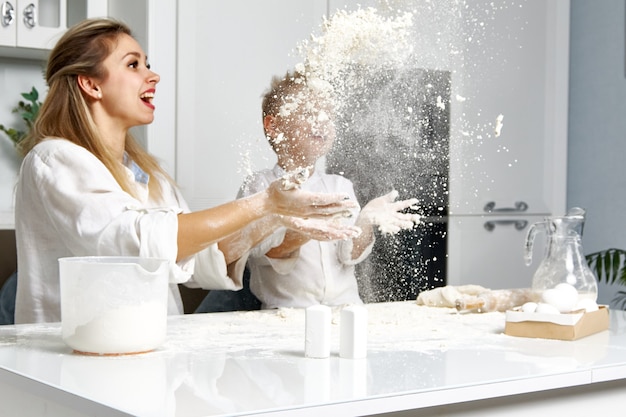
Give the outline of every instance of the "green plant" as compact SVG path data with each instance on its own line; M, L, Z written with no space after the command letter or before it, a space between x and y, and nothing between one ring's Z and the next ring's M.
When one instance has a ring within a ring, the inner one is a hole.
M19 113L27 128L26 131L13 128L8 128L4 125L0 123L0 130L6 133L16 147L22 139L23 139L31 128L42 104L39 100L39 94L36 88L34 86L29 93L22 93L21 96L27 101L19 101L16 107L11 111L14 113Z
M591 269L596 275L600 281L604 281L609 284L613 284L626 285L626 250L612 248L605 250L596 252L586 255L586 259ZM626 309L626 291L619 291L613 300L621 309Z

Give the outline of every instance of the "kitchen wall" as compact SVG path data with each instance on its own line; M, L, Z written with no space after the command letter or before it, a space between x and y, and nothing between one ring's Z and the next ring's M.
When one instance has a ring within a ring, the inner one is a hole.
M20 60L0 57L0 123L8 127L14 127L23 129L23 125L18 115L11 112L21 98L20 93L29 92L34 85L41 92L45 92L45 85L42 74L43 67L39 61ZM0 133L0 225L7 221L5 214L12 210L12 201L7 196L12 196L19 167L20 159L17 155L12 143L4 133ZM15 270L16 261L15 256L15 238L13 230L0 230L0 284Z
M34 85L40 93L45 94L46 88L42 73L43 65L40 61L22 60L0 57L0 123L8 127L14 127L24 131L25 127L19 115L11 112L12 110L22 98L20 94L24 92L29 92ZM20 161L11 142L2 131L0 138L0 212L11 210L12 202L6 197L11 195L15 183L16 173L19 167Z
M626 13L625 0L607 0L599 2L592 2L585 0L571 0L571 30L568 152L568 176L567 197L568 207L579 206L588 209L583 244L585 252L590 253L612 247L626 249L626 93L625 25ZM600 285L599 302L609 303L617 289L626 291L626 287Z

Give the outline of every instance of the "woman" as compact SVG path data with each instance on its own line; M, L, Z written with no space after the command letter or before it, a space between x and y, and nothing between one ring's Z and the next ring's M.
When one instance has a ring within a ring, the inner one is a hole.
M173 260L169 314L182 313L182 304L176 283L190 281L188 285L209 288L239 289L248 250L279 226L307 228L307 223L293 217L327 217L342 214L357 204L338 194L328 195L306 193L300 190L283 190L278 181L265 192L209 209L190 213L179 191L154 158L137 145L128 132L131 127L152 122L155 108L153 102L159 77L148 65L146 56L126 25L110 19L95 19L81 22L67 31L50 53L46 73L49 90L30 135L22 142L21 151L25 156L20 173L16 195L16 231L19 273L17 289L15 323L60 321L58 258L67 256L114 255L157 257ZM335 240L353 236L359 230L341 226L334 222L312 222L307 231Z

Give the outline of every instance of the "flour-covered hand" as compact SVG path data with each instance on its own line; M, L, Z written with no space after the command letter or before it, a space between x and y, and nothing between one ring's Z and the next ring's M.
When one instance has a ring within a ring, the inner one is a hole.
M415 224L420 223L420 215L411 213L403 213L401 211L416 204L418 200L414 198L405 200L397 201L398 192L394 189L392 192L372 200L363 207L359 216L359 223L365 222L365 223L378 226L381 232L387 234L395 234L402 230L413 228Z
M310 239L321 241L344 240L351 239L359 236L363 231L357 226L342 224L344 223L331 219L306 219L294 217L281 216L281 223L286 227L301 234Z
M354 201L349 199L348 194L338 193L315 193L304 191L298 188L293 188L288 190L284 190L282 181L280 179L271 183L266 191L268 198L268 210L275 214L305 218L352 217L352 209L358 208L358 204Z
M287 173L283 175L280 179L281 183L281 188L286 191L291 189L298 188L309 178L311 171L311 167L304 167Z

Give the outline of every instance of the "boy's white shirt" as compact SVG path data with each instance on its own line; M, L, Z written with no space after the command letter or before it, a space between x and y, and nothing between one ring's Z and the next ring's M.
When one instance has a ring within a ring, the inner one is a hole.
M352 240L323 242L312 240L304 244L292 257L285 259L270 258L264 255L272 248L279 246L283 241L286 230L282 228L253 248L248 259L251 276L250 283L251 290L262 303L263 308L274 308L287 307L302 308L315 304L337 305L362 303L358 293L358 287L353 266L362 261L371 253L373 241L357 259L352 259ZM321 173L318 168L300 188L312 192L337 193L347 193L353 201L357 201L351 181L343 176ZM247 196L266 189L271 182L283 176L286 172L277 164L272 170L263 170L255 173L245 181L239 192L238 198ZM356 216L350 219L342 220L354 224Z

